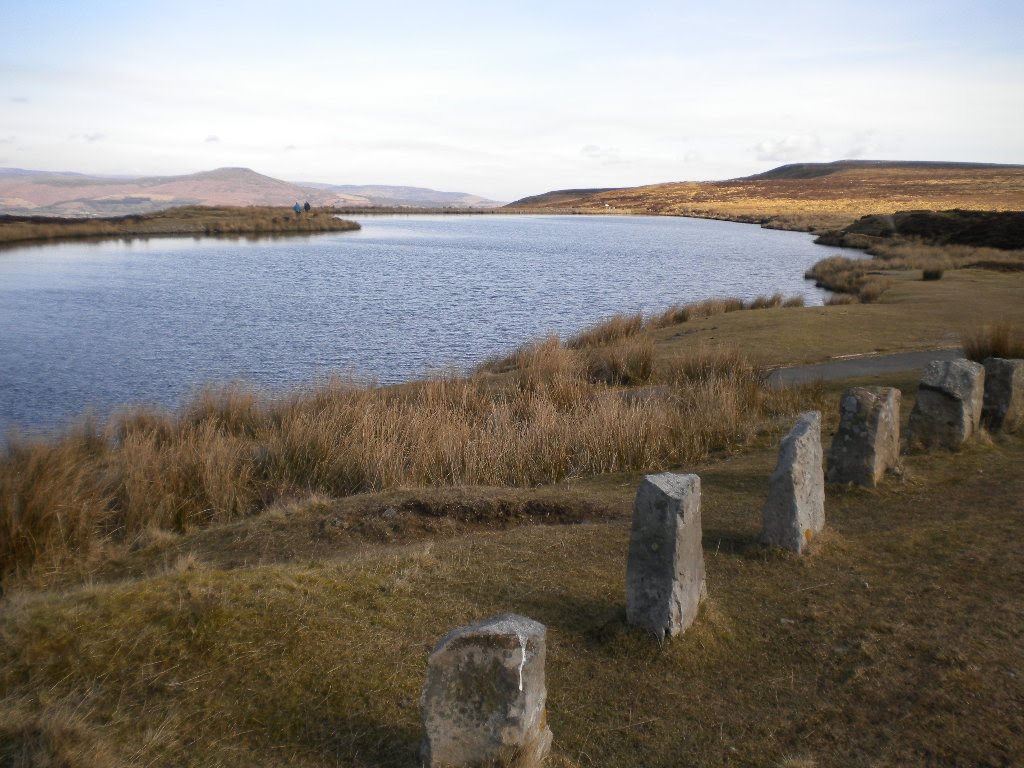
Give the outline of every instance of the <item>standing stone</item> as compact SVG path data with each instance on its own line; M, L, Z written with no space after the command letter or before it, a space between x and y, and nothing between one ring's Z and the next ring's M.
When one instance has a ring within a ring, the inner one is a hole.
M1010 432L1016 431L1024 422L1024 360L1016 359L989 358L984 361L985 374L982 419L988 429L992 431L1004 430Z
M900 444L899 421L901 393L898 389L889 387L856 387L846 391L840 399L840 423L831 443L828 459L827 481L833 483L852 483L871 488L875 487L886 471L899 467Z
M823 529L825 524L824 495L824 474L822 466L821 425L821 413L814 411L802 414L794 427L781 442L777 465L770 478L768 499L763 509L762 542L802 553L813 537Z
M523 616L507 614L453 630L438 642L428 660L428 674L421 698L423 733L421 752L423 764L429 768L455 768L472 766L476 768L539 768L550 749L552 734L546 723L545 646L546 629L544 625Z
M965 359L949 361L933 361L927 365L919 385L915 406L910 416L909 431L911 445L924 448L941 447L956 451L979 429L983 402L985 370L982 365Z
M663 473L644 477L635 500L630 539L627 569L627 622L656 634L660 641L667 635L674 636L685 630L696 618L700 602L706 597L705 567L703 558L700 501L700 479L696 474L682 475Z

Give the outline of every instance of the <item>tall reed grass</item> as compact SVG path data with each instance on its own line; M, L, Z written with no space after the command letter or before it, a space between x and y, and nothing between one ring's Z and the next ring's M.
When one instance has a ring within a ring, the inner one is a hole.
M979 363L990 357L995 357L1009 359L1024 359L1024 330L1009 323L1004 322L985 325L961 333L961 342L966 358Z
M552 337L517 351L514 379L499 387L485 374L443 376L384 389L333 379L277 402L240 387L206 389L176 414L144 409L120 413L103 425L87 420L52 442L10 438L0 458L0 579L55 569L100 551L106 544L128 544L158 529L180 531L250 515L278 500L316 493L337 496L400 486L529 486L609 472L661 469L693 463L713 452L742 445L776 413L797 411L799 395L767 389L761 369L734 353L705 352L657 367L665 385L660 396L635 400L612 396L604 382L627 383L652 381L654 361L649 339L632 339L583 352L568 350Z

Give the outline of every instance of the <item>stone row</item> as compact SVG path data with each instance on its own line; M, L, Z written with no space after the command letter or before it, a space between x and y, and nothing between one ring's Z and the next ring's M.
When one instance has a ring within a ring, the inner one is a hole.
M931 362L925 367L908 425L908 448L924 450L939 448L958 451L983 425L990 431L1016 431L1024 422L1024 361L988 357L983 365L964 359ZM875 487L885 473L900 468L899 390L889 387L856 387L845 392L840 401L840 425L833 439L828 458L827 481Z
M552 736L546 717L545 653L546 627L531 619L510 613L457 629L442 638L430 655L421 704L423 730L422 757L424 766L481 766L540 767L550 748ZM662 639L680 634L692 624L707 593L702 545L701 482L696 474L665 473L645 476L636 495L630 534L626 581L626 621ZM1024 361L990 359L982 366L963 359L927 365L908 428L913 446L957 448L977 430L983 418L990 429L1016 428L1024 412ZM791 431L782 439L762 515L761 542L803 553L825 524L825 489L820 412L802 413ZM886 473L900 467L900 391L890 387L856 387L844 393L840 401L840 424L829 450L827 480L874 487Z

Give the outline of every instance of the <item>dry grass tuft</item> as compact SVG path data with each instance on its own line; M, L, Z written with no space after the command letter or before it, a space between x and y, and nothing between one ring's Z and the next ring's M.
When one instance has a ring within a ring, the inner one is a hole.
M966 358L979 363L990 357L995 357L1009 359L1024 359L1024 332L1019 328L1007 323L994 323L976 328L965 332L961 334L961 342Z
M892 282L890 279L882 277L871 277L863 282L857 291L857 295L861 303L871 303L877 301L884 292L891 286Z
M62 708L56 708L41 714L31 714L15 709L10 711L0 706L0 764L6 768L111 768L120 764L85 719Z
M861 303L860 302L859 298L855 295L843 293L835 293L825 301L825 306L835 306L855 304Z
M777 292L771 295L760 295L744 303L744 309L751 310L777 308L783 306L783 295Z
M594 346L606 345L632 336L640 332L644 326L644 319L641 313L633 314L617 314L571 337L566 343L567 348L578 350Z
M640 385L648 382L653 375L655 355L653 340L648 336L630 338L615 344L587 348L584 353L587 376L590 382L612 385Z
M521 348L515 355L515 373L507 386L496 386L486 375L449 375L384 389L336 379L276 403L236 386L202 391L176 415L142 409L115 415L103 429L88 421L52 443L11 441L0 461L0 579L52 572L118 547L154 541L157 531L183 532L252 515L283 499L319 494L330 497L398 487L455 486L531 486L611 472L649 470L697 461L712 451L730 449L751 439L775 413L795 407L786 394L766 389L761 371L737 353L706 351L667 368L667 397L638 400L607 396L607 386L652 382L656 368L653 342L645 334L578 351L564 348L555 336Z
M682 323L692 320L702 319L744 309L744 304L742 300L735 298L713 298L690 304L673 306L659 314L648 319L647 324L650 328L660 328Z

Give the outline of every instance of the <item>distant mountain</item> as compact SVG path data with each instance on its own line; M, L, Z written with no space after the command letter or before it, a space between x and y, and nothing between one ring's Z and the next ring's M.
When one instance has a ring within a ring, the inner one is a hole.
M264 175L247 168L223 168L180 176L130 177L107 177L68 172L49 172L0 167L0 213L60 216L107 216L145 213L182 205L286 205L308 201L315 206L363 207L376 205L410 207L495 207L502 204L465 193L453 193L413 187L364 186L288 182Z
M501 207L505 203L462 192L445 192L419 187L371 185L336 185L316 183L301 183L301 186L326 192L332 192L368 199L371 205L380 206L483 208Z

